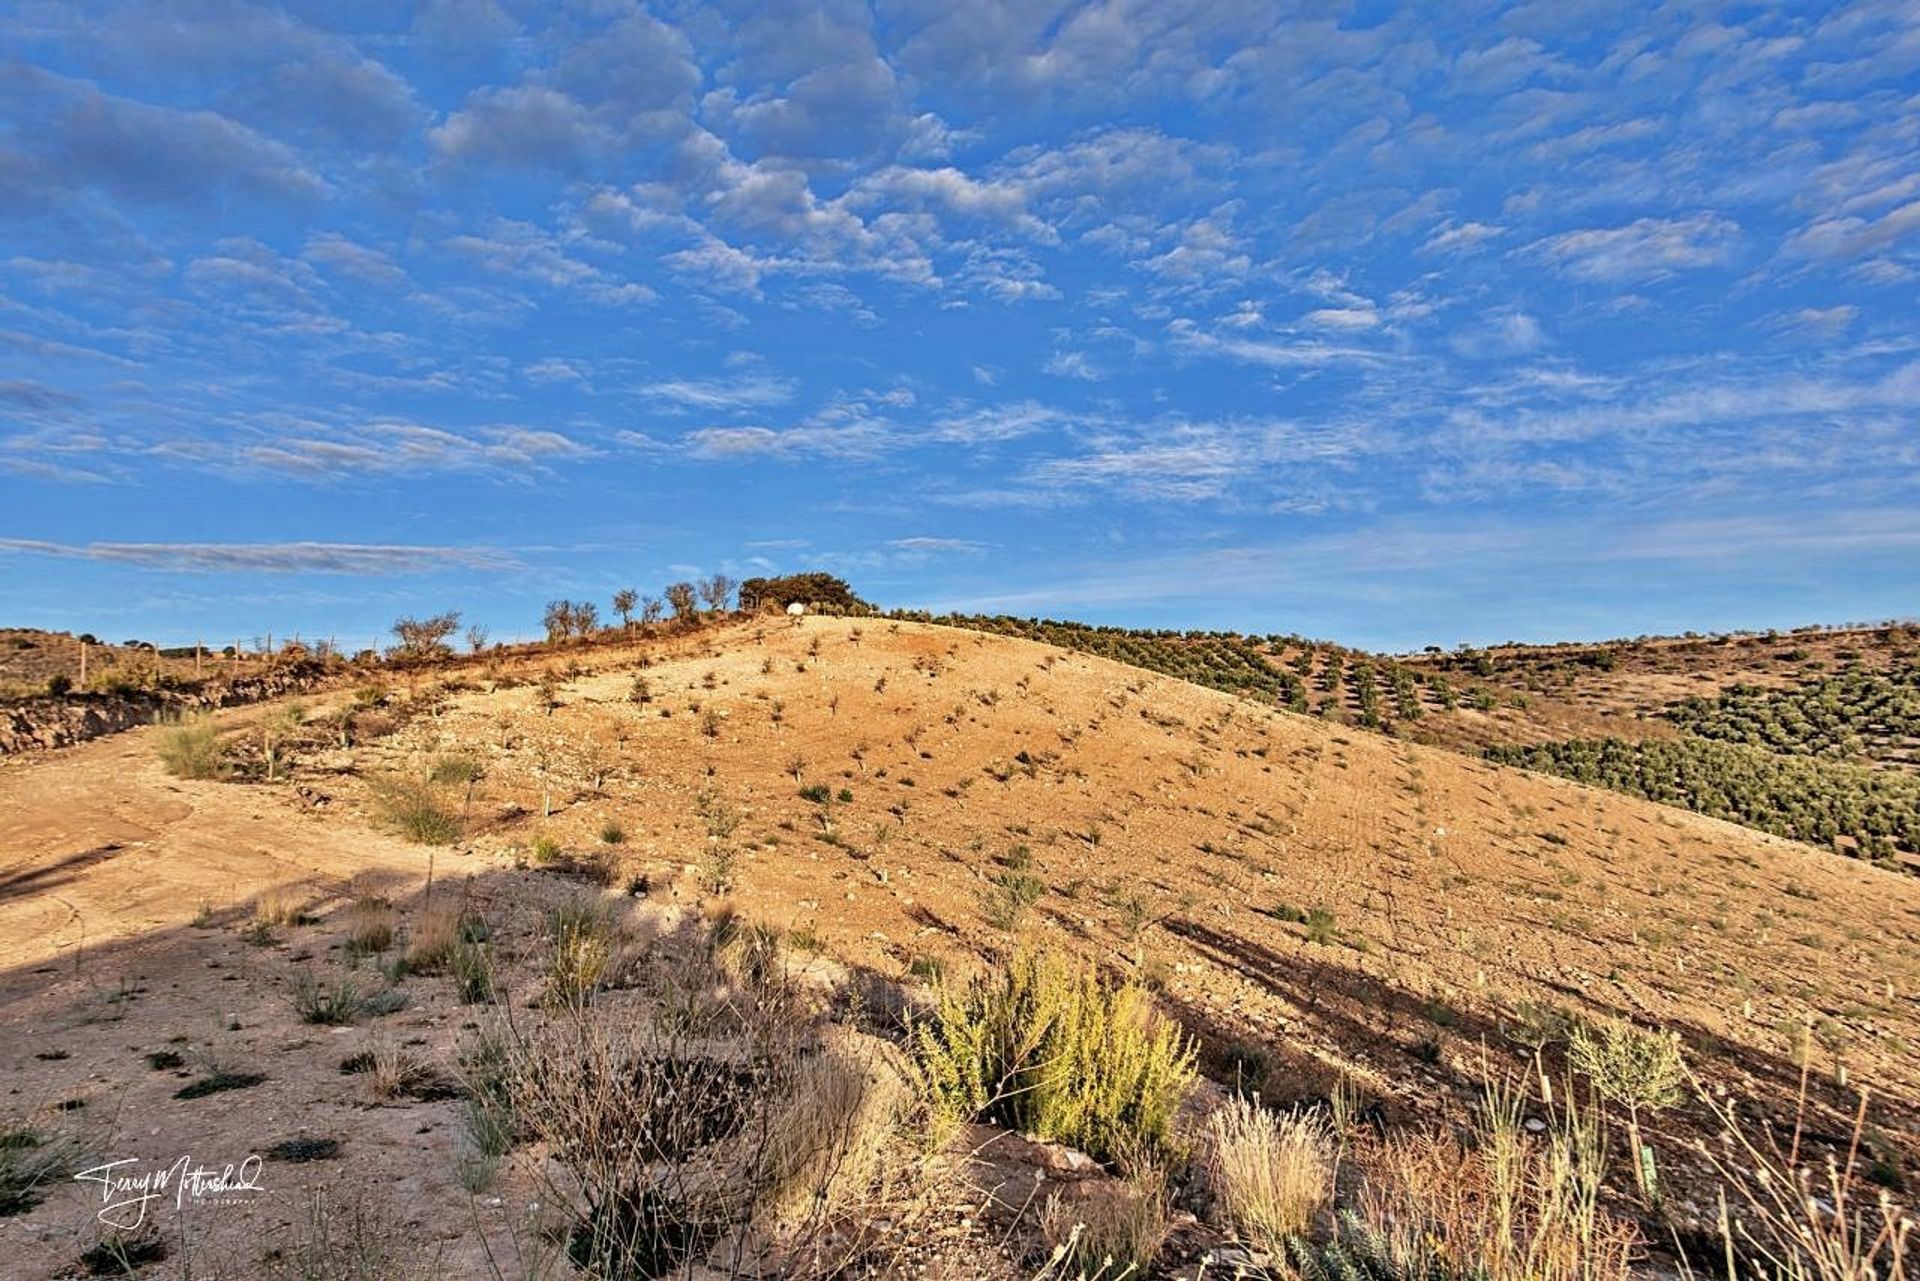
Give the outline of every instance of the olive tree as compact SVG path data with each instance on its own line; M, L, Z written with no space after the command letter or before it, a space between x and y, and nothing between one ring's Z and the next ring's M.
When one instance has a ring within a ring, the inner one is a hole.
M440 656L450 652L447 640L459 629L460 612L450 611L426 618L402 617L394 623L391 630L399 642L392 652L397 658L414 659Z
M623 629L631 631L632 626L632 618L638 599L637 594L632 588L624 588L615 592L612 598L612 607L621 619Z

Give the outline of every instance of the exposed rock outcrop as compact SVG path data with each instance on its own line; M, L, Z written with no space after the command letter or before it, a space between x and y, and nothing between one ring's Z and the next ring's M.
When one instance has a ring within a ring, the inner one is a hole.
M169 689L37 698L0 706L0 755L68 746L97 737L152 723L157 716L244 704L316 688L338 673L319 662L293 664L267 673L204 685L196 689Z

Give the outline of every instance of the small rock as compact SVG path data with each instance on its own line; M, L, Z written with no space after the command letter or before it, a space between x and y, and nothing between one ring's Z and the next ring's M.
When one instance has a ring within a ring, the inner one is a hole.
M1038 1153L1041 1163L1046 1170L1061 1177L1080 1178L1087 1177L1099 1171L1099 1165L1092 1157L1076 1149L1057 1144L1038 1144Z

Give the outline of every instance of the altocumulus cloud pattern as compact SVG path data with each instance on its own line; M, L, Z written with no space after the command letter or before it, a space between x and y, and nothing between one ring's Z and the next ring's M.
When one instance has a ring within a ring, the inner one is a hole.
M75 598L176 628L383 626L397 606L459 606L508 630L532 625L541 598L702 571L835 570L885 602L1303 631L1383 645L1879 616L1910 608L1920 550L1920 12L1894 0L1827 5L1088 3L658 4L433 0L420 4L22 1L0 24L0 607L12 622L68 626Z

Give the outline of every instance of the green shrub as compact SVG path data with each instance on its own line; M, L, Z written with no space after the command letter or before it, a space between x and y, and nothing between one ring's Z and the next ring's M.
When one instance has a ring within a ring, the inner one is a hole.
M476 759L463 754L444 754L434 760L429 771L429 778L433 783L465 785L479 780L484 775L484 769Z
M1334 942L1338 936L1334 913L1326 908L1316 907L1307 911L1303 922L1307 939L1311 942L1325 945Z
M463 826L458 813L444 798L432 774L417 776L397 775L375 780L369 789L377 821L415 843L431 845L451 844L462 836Z
M1045 883L1031 873L1008 870L995 875L983 895L982 906L989 923L1000 929L1011 931L1017 928L1025 916L1027 909L1045 894Z
M1654 1203L1660 1196L1656 1160L1652 1145L1643 1142L1640 1121L1642 1112L1658 1112L1679 1104L1685 1096L1686 1072L1682 1042L1676 1032L1646 1031L1622 1020L1608 1020L1596 1026L1578 1025L1573 1028L1569 1046L1569 1060L1574 1068L1588 1076L1597 1094L1626 1111L1637 1185L1644 1199Z
M1004 970L957 990L943 990L933 1015L912 1029L918 1079L937 1117L950 1124L981 1117L1040 1138L1069 1143L1104 1161L1139 1161L1169 1148L1174 1114L1196 1075L1196 1052L1186 1035L1152 1010L1146 991L1135 984L1110 985L1090 971L1073 969L1056 960L1021 953Z
M365 1012L368 998L351 975L342 975L330 983L322 983L309 971L303 971L296 977L293 998L294 1010L302 1023L332 1026L351 1024Z
M157 752L165 768L173 777L204 780L221 778L226 772L227 766L215 726L210 720L203 716L183 719L160 729Z

